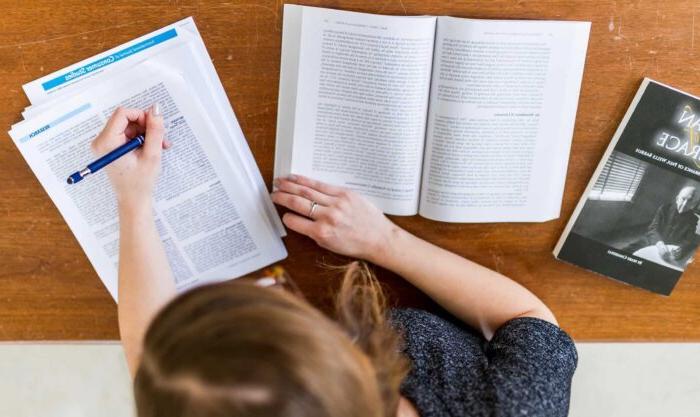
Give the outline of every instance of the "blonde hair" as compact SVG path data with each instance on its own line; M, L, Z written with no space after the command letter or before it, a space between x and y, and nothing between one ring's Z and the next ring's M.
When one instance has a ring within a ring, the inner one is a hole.
M234 281L201 287L179 296L161 311L148 329L144 343L143 357L134 382L137 411L140 417L166 416L171 417L253 416L306 417L394 417L398 406L400 385L408 370L408 362L401 352L401 338L392 328L386 316L386 301L380 285L366 264L354 262L345 268L340 289L335 299L335 320L331 320L304 300L287 292Z

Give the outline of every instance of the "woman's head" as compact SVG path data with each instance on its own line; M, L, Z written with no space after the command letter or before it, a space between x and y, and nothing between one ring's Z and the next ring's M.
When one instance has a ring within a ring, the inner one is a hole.
M395 412L399 397L398 388L407 371L407 361L399 354L399 339L385 320L384 299L378 283L364 264L353 264L346 270L336 303L337 321L332 321L302 299L287 292L235 281L202 287L180 296L160 312L151 325L145 338L142 361L135 379L135 394L139 417L164 416L281 416L387 417Z

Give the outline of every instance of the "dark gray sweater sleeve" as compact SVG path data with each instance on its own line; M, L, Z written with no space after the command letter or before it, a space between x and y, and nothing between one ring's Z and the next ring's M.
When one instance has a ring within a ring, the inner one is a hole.
M509 321L497 330L494 336L485 348L488 364L485 375L492 396L494 416L564 416L568 415L571 382L577 363L578 358L574 343L568 335L558 327L548 322L534 318L520 318Z

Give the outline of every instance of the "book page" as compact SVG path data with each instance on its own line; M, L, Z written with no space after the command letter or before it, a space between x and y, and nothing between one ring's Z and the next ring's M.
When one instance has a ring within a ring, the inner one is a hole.
M455 222L545 221L559 216L561 201L590 25L586 22L524 21L491 21L439 17L437 25L435 51L420 207L420 215L437 220Z
M417 212L435 24L434 17L402 17L374 15L289 5L285 6L275 175L300 174L352 189L366 196L386 213L398 215L411 215Z
M117 300L117 280L119 253L119 222L116 201L106 172L98 172L73 185L66 184L67 176L95 159L90 150L90 144L117 106L145 108L157 101L161 104L168 139L173 143L172 148L163 152L162 169L154 193L154 212L157 227L179 290L210 281L238 277L286 257L286 251L275 229L266 218L263 202L256 198L256 190L247 183L243 165L230 155L213 129L204 109L179 75L161 68L149 70L148 64L122 73L119 82L98 86L65 101L61 107L31 119L11 132L13 140L66 221L111 295Z

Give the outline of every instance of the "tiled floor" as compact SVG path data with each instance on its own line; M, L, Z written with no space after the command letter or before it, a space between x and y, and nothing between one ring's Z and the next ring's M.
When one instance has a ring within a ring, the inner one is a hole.
M573 384L570 417L700 417L700 344L692 344L618 343L614 344L600 343L576 344L579 352L579 363Z
M0 416L27 417L45 416L58 417L134 417L129 378L120 345L119 344L0 344ZM570 416L575 417L695 417L700 416L700 344L586 344L578 344L579 366L574 381Z
M0 416L25 417L81 417L85 416L118 417L127 417L134 416L130 382L121 346L115 343L107 344L0 344Z

